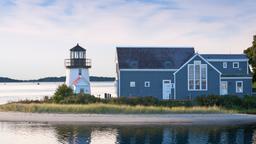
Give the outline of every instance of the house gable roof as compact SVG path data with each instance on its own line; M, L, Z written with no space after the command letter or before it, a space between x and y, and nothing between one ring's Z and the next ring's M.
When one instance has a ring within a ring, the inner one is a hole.
M117 47L117 56L119 67L119 69L177 69L181 66L194 55L194 48L190 47L190 48L167 47L166 47Z
M182 69L188 64L190 64L188 63L194 59L194 58L198 56L199 57L209 65L216 71L220 74L222 74L219 70L210 63L203 57L199 54L197 53L192 57L185 63L175 72L173 73L174 75L180 71Z

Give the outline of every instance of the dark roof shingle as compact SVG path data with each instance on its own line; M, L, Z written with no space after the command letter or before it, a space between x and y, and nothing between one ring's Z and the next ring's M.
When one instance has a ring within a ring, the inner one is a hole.
M169 47L171 48L161 47L117 47L117 56L119 65L119 69L177 69L181 66L189 59L194 55L194 48L177 48Z
M248 59L246 55L244 54L199 54L202 56L206 59Z

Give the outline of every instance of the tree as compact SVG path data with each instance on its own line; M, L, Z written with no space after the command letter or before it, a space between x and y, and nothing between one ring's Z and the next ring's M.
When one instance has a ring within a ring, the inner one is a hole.
M59 86L55 92L53 97L52 98L55 103L58 103L66 97L72 96L73 94L73 90L66 85L64 84L63 84Z
M254 35L254 40L253 38L252 46L248 48L245 50L244 51L244 52L247 56L249 59L249 64L251 65L253 72L253 82L255 82L256 80L256 35Z

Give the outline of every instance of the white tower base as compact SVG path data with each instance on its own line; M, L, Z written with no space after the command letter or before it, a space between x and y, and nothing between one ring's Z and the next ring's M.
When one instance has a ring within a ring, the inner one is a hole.
M78 94L79 93L91 94L90 82L89 75L89 70L85 68L67 68L66 71L66 85L73 89L74 93Z

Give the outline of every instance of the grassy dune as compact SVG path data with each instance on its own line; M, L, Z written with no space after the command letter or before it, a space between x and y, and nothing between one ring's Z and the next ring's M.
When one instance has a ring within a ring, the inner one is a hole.
M100 103L83 105L61 104L32 104L11 103L9 104L1 105L0 107L0 111L6 111L24 112L41 113L78 113L99 114L157 114L178 113L238 113L235 111L228 110L218 107L215 106L211 107L198 107L200 106L192 107L171 107L149 106L136 106L122 105L104 104Z

